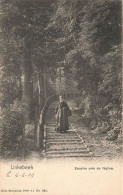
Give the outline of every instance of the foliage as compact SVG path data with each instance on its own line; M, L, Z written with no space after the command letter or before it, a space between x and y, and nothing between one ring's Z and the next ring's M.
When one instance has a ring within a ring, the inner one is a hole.
M7 158L20 157L21 155L22 140L24 124L24 114L22 110L22 105L19 106L19 104L17 101L12 108L7 108L3 110L1 115L0 122L0 154L3 158Z
M20 142L17 142L19 136L22 132L23 113L17 109L13 110L16 103L18 108L20 103L21 103L22 110L25 106L25 112L24 117L25 123L29 123L28 116L30 115L34 121L35 111L35 106L39 106L39 98L43 103L44 94L46 90L41 82L40 89L41 93L40 97L37 91L39 86L39 80L41 76L44 81L46 77L48 81L51 80L52 72L55 72L54 67L56 66L55 55L53 57L53 45L49 36L49 30L44 30L50 18L50 16L53 10L52 6L53 2L52 0L31 2L32 1L22 1L10 0L12 1L5 0L1 0L0 4L1 20L0 26L1 30L0 33L1 37L0 44L2 45L1 54L1 63L0 68L1 72L0 83L0 92L1 100L0 105L2 109L1 124L1 133L2 147L8 156L11 155L12 149L15 146L15 153L18 153L18 147L20 147ZM48 88L50 88L50 93L53 92L51 85L51 83L48 83ZM9 140L9 136L11 133L14 137ZM12 139L14 139L16 143L12 143ZM50 45L46 40L50 40Z

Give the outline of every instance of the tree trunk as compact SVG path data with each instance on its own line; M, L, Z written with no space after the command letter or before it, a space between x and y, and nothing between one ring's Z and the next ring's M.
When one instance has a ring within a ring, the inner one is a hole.
M33 87L32 72L32 65L31 50L31 42L27 39L25 37L24 50L24 66L23 70L24 78L24 82L23 97L23 101L26 103L28 112L27 116L30 120L31 119L32 113L33 96Z
M21 80L22 74L20 69L20 74L18 80L19 78L19 95L18 96L19 100L22 100L23 89L22 82L22 78Z
M44 81L44 96L45 100L46 100L48 96L48 92L47 87L48 89L47 82L47 78L45 76Z
M40 96L41 100L40 99L41 102L41 110L43 107L45 102L45 98L44 87L44 78L42 74L40 74L40 79L41 93L41 98Z

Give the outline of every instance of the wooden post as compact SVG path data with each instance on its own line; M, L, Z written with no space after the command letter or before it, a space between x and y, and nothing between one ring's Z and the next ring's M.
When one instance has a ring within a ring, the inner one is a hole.
M37 139L36 148L39 149L40 147L40 125L38 125L37 130L37 138L36 141Z
M43 149L43 145L44 135L44 124L41 124L40 127L40 144L39 142L40 146L40 149Z
M43 149L43 145L44 133L44 125L38 125L37 132L37 146L36 144L37 148L38 149Z
M22 141L22 151L21 160L25 160L25 124L23 127Z

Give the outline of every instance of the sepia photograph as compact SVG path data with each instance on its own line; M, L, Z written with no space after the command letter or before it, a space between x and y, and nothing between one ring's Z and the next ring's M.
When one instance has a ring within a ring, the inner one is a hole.
M122 148L123 144L122 135L122 126L121 122L122 118L122 0L13 0L0 0L0 98L0 179L2 182L0 185L0 194L35 194L44 194L44 192L50 195L122 195ZM99 177L102 184L101 175L105 178L115 179L116 171L120 174L117 181L111 180L98 187L97 192L95 187ZM79 177L84 178L85 188L79 186L80 183L76 181ZM34 185L35 189L28 188L22 190L22 185L25 186L27 181L28 186ZM37 187L41 181L48 188ZM88 182L92 186L92 191L87 191ZM62 178L62 180L56 178L56 173L59 173L58 178ZM15 189L14 183L21 188ZM57 181L56 186L50 181ZM76 179L74 185L72 178ZM82 177L79 172L84 172ZM96 173L98 169L98 177ZM78 187L75 187L76 182ZM37 178L37 185L35 177Z

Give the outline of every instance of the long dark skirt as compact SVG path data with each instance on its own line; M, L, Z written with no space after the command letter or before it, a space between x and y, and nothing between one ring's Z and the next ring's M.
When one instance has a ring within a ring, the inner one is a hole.
M66 132L66 130L69 130L69 126L67 113L67 109L65 108L61 108L63 109L58 109L58 111L56 115L56 119L57 121L56 125L58 130L61 132L64 131L62 132Z

